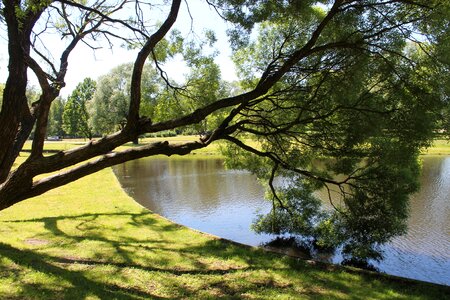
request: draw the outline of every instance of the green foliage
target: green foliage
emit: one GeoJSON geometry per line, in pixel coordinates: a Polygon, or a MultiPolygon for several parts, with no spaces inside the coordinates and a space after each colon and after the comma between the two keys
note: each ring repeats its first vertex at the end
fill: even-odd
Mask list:
{"type": "Polygon", "coordinates": [[[93,135],[92,130],[89,124],[89,116],[87,107],[92,99],[96,89],[96,85],[95,81],[89,78],[85,78],[83,82],[79,83],[68,99],[64,107],[64,111],[62,116],[63,122],[63,129],[68,135],[77,136],[82,136],[91,139],[93,135]]]}
{"type": "Polygon", "coordinates": [[[53,102],[49,112],[48,123],[47,135],[50,136],[63,136],[65,133],[63,129],[63,123],[64,101],[60,98],[56,98],[53,102]]]}
{"type": "Polygon", "coordinates": [[[170,36],[161,40],[156,46],[154,51],[154,55],[158,62],[162,63],[166,62],[169,58],[174,58],[178,54],[183,53],[183,47],[184,39],[179,31],[175,29],[171,31],[170,36]]]}
{"type": "Polygon", "coordinates": [[[107,75],[103,76],[98,79],[97,89],[94,95],[93,101],[89,109],[92,119],[91,123],[95,133],[98,134],[107,134],[115,131],[119,125],[123,125],[127,115],[128,107],[128,99],[129,81],[131,77],[131,65],[122,65],[115,68],[107,75]]]}
{"type": "Polygon", "coordinates": [[[291,1],[269,0],[258,1],[252,0],[217,0],[211,1],[221,8],[226,19],[237,25],[228,31],[231,43],[235,50],[243,46],[247,46],[250,40],[251,31],[260,24],[266,22],[273,24],[289,24],[292,19],[308,22],[315,14],[324,12],[318,4],[329,4],[330,1],[291,1]]]}
{"type": "Polygon", "coordinates": [[[260,215],[255,222],[252,227],[255,231],[260,233],[265,232],[269,232],[279,234],[296,234],[304,236],[315,236],[314,226],[326,216],[325,212],[319,213],[321,204],[319,199],[313,196],[310,189],[305,186],[294,185],[289,188],[279,188],[276,197],[271,192],[267,197],[273,202],[276,209],[273,209],[271,213],[266,216],[260,215]]]}
{"type": "Polygon", "coordinates": [[[432,32],[432,34],[429,38],[430,47],[425,49],[420,49],[423,56],[427,58],[427,74],[423,75],[433,78],[431,86],[434,90],[439,91],[444,99],[444,102],[439,115],[438,113],[438,126],[439,133],[444,133],[447,138],[450,137],[450,76],[439,76],[439,74],[448,74],[450,71],[450,1],[433,1],[437,6],[430,17],[426,29],[432,32]]]}
{"type": "Polygon", "coordinates": [[[39,100],[40,96],[40,90],[35,86],[27,86],[26,92],[26,96],[29,107],[30,106],[35,102],[39,100]]]}
{"type": "MultiPolygon", "coordinates": [[[[181,53],[190,71],[185,80],[183,90],[174,93],[168,90],[164,91],[160,96],[156,107],[154,116],[156,121],[161,121],[187,114],[197,109],[212,103],[217,99],[230,95],[230,85],[221,79],[221,75],[220,68],[214,60],[217,53],[214,50],[212,54],[205,54],[210,46],[211,48],[216,41],[214,33],[210,31],[205,31],[205,39],[202,43],[189,42],[179,39],[177,41],[177,49],[182,49],[181,53]]],[[[213,114],[198,124],[187,128],[183,128],[184,134],[196,134],[209,131],[218,126],[221,119],[226,111],[221,111],[213,114]]]]}
{"type": "MultiPolygon", "coordinates": [[[[90,106],[89,110],[92,117],[91,125],[95,133],[102,135],[111,133],[123,127],[127,117],[130,98],[130,88],[133,65],[130,63],[118,66],[105,75],[99,78],[97,88],[90,106]]],[[[161,94],[164,89],[164,84],[155,70],[148,65],[146,65],[143,72],[141,90],[142,95],[140,111],[142,116],[153,118],[155,107],[161,94]]]]}
{"type": "MultiPolygon", "coordinates": [[[[225,151],[228,166],[249,169],[266,182],[273,172],[286,183],[276,188],[276,194],[268,197],[273,203],[273,211],[267,215],[259,217],[254,226],[258,232],[267,232],[300,235],[313,241],[315,245],[326,248],[342,246],[346,259],[381,259],[380,245],[405,232],[408,213],[408,197],[418,189],[417,180],[420,168],[418,157],[420,148],[429,146],[437,127],[438,116],[448,108],[448,85],[442,84],[448,67],[442,50],[449,42],[442,43],[447,30],[433,35],[441,41],[436,43],[408,44],[404,36],[414,32],[390,28],[386,34],[377,35],[384,25],[384,18],[400,21],[421,15],[420,9],[393,9],[387,5],[375,9],[367,9],[363,15],[357,8],[348,10],[332,19],[331,25],[324,29],[316,44],[324,48],[307,56],[292,68],[269,92],[261,101],[241,113],[244,118],[234,137],[253,139],[258,145],[255,151],[265,158],[252,158],[243,151],[231,146],[225,151]],[[326,45],[342,41],[356,43],[355,47],[332,47],[328,50],[326,45]],[[321,206],[316,194],[331,204],[321,206]],[[370,37],[367,41],[361,42],[362,33],[370,37]],[[421,54],[422,47],[427,47],[428,55],[421,54]]],[[[270,76],[289,56],[307,43],[313,30],[323,17],[323,9],[308,1],[297,4],[283,1],[216,1],[230,8],[228,12],[241,27],[248,30],[257,23],[257,36],[236,48],[234,60],[238,67],[244,89],[255,86],[262,76],[270,76]]],[[[440,24],[435,28],[449,28],[440,24]]]]}

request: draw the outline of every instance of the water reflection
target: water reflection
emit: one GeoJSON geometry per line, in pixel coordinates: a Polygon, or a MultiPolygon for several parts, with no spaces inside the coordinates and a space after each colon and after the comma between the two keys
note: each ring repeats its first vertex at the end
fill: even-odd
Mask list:
{"type": "Polygon", "coordinates": [[[206,232],[247,244],[257,245],[270,239],[270,235],[257,235],[250,231],[250,226],[257,212],[265,213],[270,210],[270,204],[263,200],[264,192],[256,178],[247,172],[232,170],[224,170],[222,160],[212,159],[144,159],[131,162],[115,167],[115,171],[122,185],[126,190],[136,201],[153,211],[181,224],[206,232]]]}
{"type": "MultiPolygon", "coordinates": [[[[270,211],[270,203],[263,200],[263,189],[253,176],[246,172],[223,169],[222,160],[210,159],[176,159],[154,158],[134,161],[115,167],[115,171],[122,185],[133,198],[145,207],[174,221],[199,230],[250,245],[258,245],[271,239],[271,235],[257,235],[250,230],[251,223],[258,211],[264,213],[270,211]]],[[[385,247],[385,259],[375,266],[381,270],[391,274],[450,285],[450,157],[424,157],[423,172],[421,178],[421,191],[412,197],[408,234],[398,238],[385,247]]],[[[338,262],[342,259],[338,253],[332,258],[325,256],[329,261],[338,262]]]]}
{"type": "Polygon", "coordinates": [[[420,180],[421,190],[410,199],[410,216],[408,222],[408,233],[404,236],[395,239],[389,245],[385,246],[386,254],[385,259],[378,265],[382,270],[391,274],[450,285],[450,157],[423,157],[424,161],[420,180]]]}

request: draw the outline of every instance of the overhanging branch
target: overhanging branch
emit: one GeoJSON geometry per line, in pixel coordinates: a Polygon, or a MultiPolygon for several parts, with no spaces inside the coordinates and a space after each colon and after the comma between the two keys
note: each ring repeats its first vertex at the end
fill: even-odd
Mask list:
{"type": "Polygon", "coordinates": [[[142,72],[147,59],[152,52],[154,48],[164,37],[172,27],[177,18],[180,7],[181,0],[173,0],[170,11],[165,21],[155,33],[150,36],[137,56],[134,64],[131,82],[130,95],[130,103],[127,121],[126,130],[131,130],[136,132],[139,118],[139,110],[141,99],[141,90],[142,72]]]}
{"type": "Polygon", "coordinates": [[[193,151],[207,146],[208,144],[200,142],[192,142],[181,144],[170,144],[166,141],[164,142],[159,142],[118,152],[112,152],[104,155],[96,159],[49,177],[35,181],[30,189],[17,193],[17,197],[14,201],[18,202],[24,199],[39,195],[49,190],[96,172],[102,169],[128,161],[144,157],[156,155],[164,155],[168,156],[175,155],[185,155],[193,151]]]}

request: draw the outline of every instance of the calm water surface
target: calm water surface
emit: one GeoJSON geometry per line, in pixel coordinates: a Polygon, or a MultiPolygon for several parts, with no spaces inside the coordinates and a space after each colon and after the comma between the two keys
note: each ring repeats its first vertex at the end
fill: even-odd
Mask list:
{"type": "MultiPolygon", "coordinates": [[[[206,232],[242,243],[252,245],[259,245],[272,239],[272,235],[258,235],[251,231],[250,226],[257,214],[270,211],[271,204],[264,200],[264,191],[254,176],[247,172],[232,170],[225,170],[220,159],[183,159],[147,158],[126,163],[115,167],[114,171],[125,190],[138,202],[149,209],[178,223],[206,232]]],[[[408,222],[409,227],[407,235],[398,238],[385,247],[385,259],[376,266],[382,271],[390,274],[427,281],[450,285],[450,157],[431,157],[424,157],[423,171],[421,178],[422,187],[420,192],[411,198],[411,215],[408,222]]],[[[328,260],[337,263],[342,259],[338,254],[328,260]]]]}

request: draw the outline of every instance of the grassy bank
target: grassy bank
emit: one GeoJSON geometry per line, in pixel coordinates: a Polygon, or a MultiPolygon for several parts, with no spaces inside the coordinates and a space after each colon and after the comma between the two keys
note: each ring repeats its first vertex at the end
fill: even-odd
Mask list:
{"type": "Polygon", "coordinates": [[[450,155],[450,141],[446,140],[436,140],[433,145],[433,146],[423,151],[423,154],[428,155],[450,155]]]}
{"type": "Polygon", "coordinates": [[[0,299],[7,299],[238,299],[442,299],[450,297],[449,288],[429,284],[396,279],[338,267],[314,264],[223,241],[172,223],[140,207],[123,192],[111,170],[107,169],[83,179],[12,207],[0,213],[0,299]]]}

